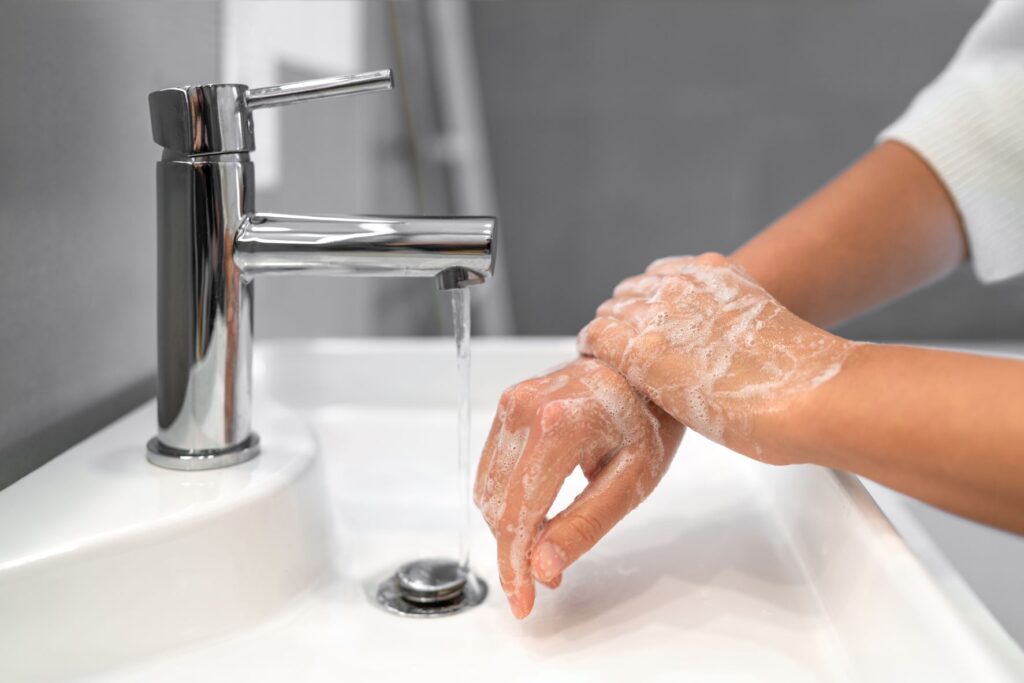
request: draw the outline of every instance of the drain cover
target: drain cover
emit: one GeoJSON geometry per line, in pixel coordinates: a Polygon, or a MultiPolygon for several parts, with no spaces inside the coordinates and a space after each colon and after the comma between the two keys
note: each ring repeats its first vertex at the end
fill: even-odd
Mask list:
{"type": "Polygon", "coordinates": [[[378,587],[377,602],[387,611],[405,616],[424,617],[446,616],[464,611],[481,603],[488,593],[486,584],[456,561],[439,558],[429,558],[406,563],[378,587]]]}

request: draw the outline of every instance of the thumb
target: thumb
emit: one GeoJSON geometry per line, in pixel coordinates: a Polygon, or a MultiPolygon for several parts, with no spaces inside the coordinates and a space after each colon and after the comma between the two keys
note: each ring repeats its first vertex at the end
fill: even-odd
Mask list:
{"type": "Polygon", "coordinates": [[[565,509],[546,524],[531,553],[531,572],[538,581],[547,584],[554,582],[564,570],[592,548],[596,543],[649,494],[651,477],[644,476],[645,458],[633,448],[625,448],[613,457],[593,478],[581,494],[565,509]]]}

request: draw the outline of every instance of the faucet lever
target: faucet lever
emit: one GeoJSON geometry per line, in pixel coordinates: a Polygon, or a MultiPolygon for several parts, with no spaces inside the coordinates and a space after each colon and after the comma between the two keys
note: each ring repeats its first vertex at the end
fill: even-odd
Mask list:
{"type": "Polygon", "coordinates": [[[152,129],[154,141],[174,154],[193,157],[232,153],[247,153],[256,149],[252,115],[253,110],[339,96],[389,90],[393,85],[390,68],[360,74],[312,80],[253,89],[241,84],[214,84],[167,88],[150,93],[149,99],[152,129]]]}
{"type": "Polygon", "coordinates": [[[279,106],[333,97],[390,90],[393,86],[391,69],[383,69],[359,74],[295,82],[286,84],[249,89],[245,96],[245,102],[250,110],[279,106]]]}

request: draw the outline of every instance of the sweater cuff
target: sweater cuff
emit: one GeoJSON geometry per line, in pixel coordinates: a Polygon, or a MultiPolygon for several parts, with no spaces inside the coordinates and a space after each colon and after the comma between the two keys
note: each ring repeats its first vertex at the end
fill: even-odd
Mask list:
{"type": "Polygon", "coordinates": [[[878,141],[893,140],[910,147],[928,163],[946,186],[958,209],[966,232],[974,270],[979,280],[988,284],[1024,273],[1024,68],[1016,65],[979,65],[947,71],[918,95],[901,118],[880,133],[878,141]]]}

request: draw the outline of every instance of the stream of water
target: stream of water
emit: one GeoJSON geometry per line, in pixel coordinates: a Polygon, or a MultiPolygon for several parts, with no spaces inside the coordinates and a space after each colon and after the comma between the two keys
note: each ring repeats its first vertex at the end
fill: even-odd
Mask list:
{"type": "Polygon", "coordinates": [[[471,460],[470,447],[470,338],[471,326],[470,287],[451,289],[453,322],[456,350],[458,382],[457,397],[457,448],[458,478],[461,498],[459,502],[461,515],[458,544],[458,561],[464,571],[468,571],[470,548],[470,524],[472,504],[471,460]]]}
{"type": "Polygon", "coordinates": [[[401,565],[393,575],[378,585],[376,596],[377,603],[391,613],[408,616],[441,616],[458,613],[481,603],[487,595],[487,585],[469,571],[470,549],[470,526],[472,507],[472,492],[470,438],[470,295],[468,288],[451,289],[452,312],[456,353],[457,385],[457,477],[456,508],[458,533],[455,558],[434,556],[417,559],[401,565]]]}

